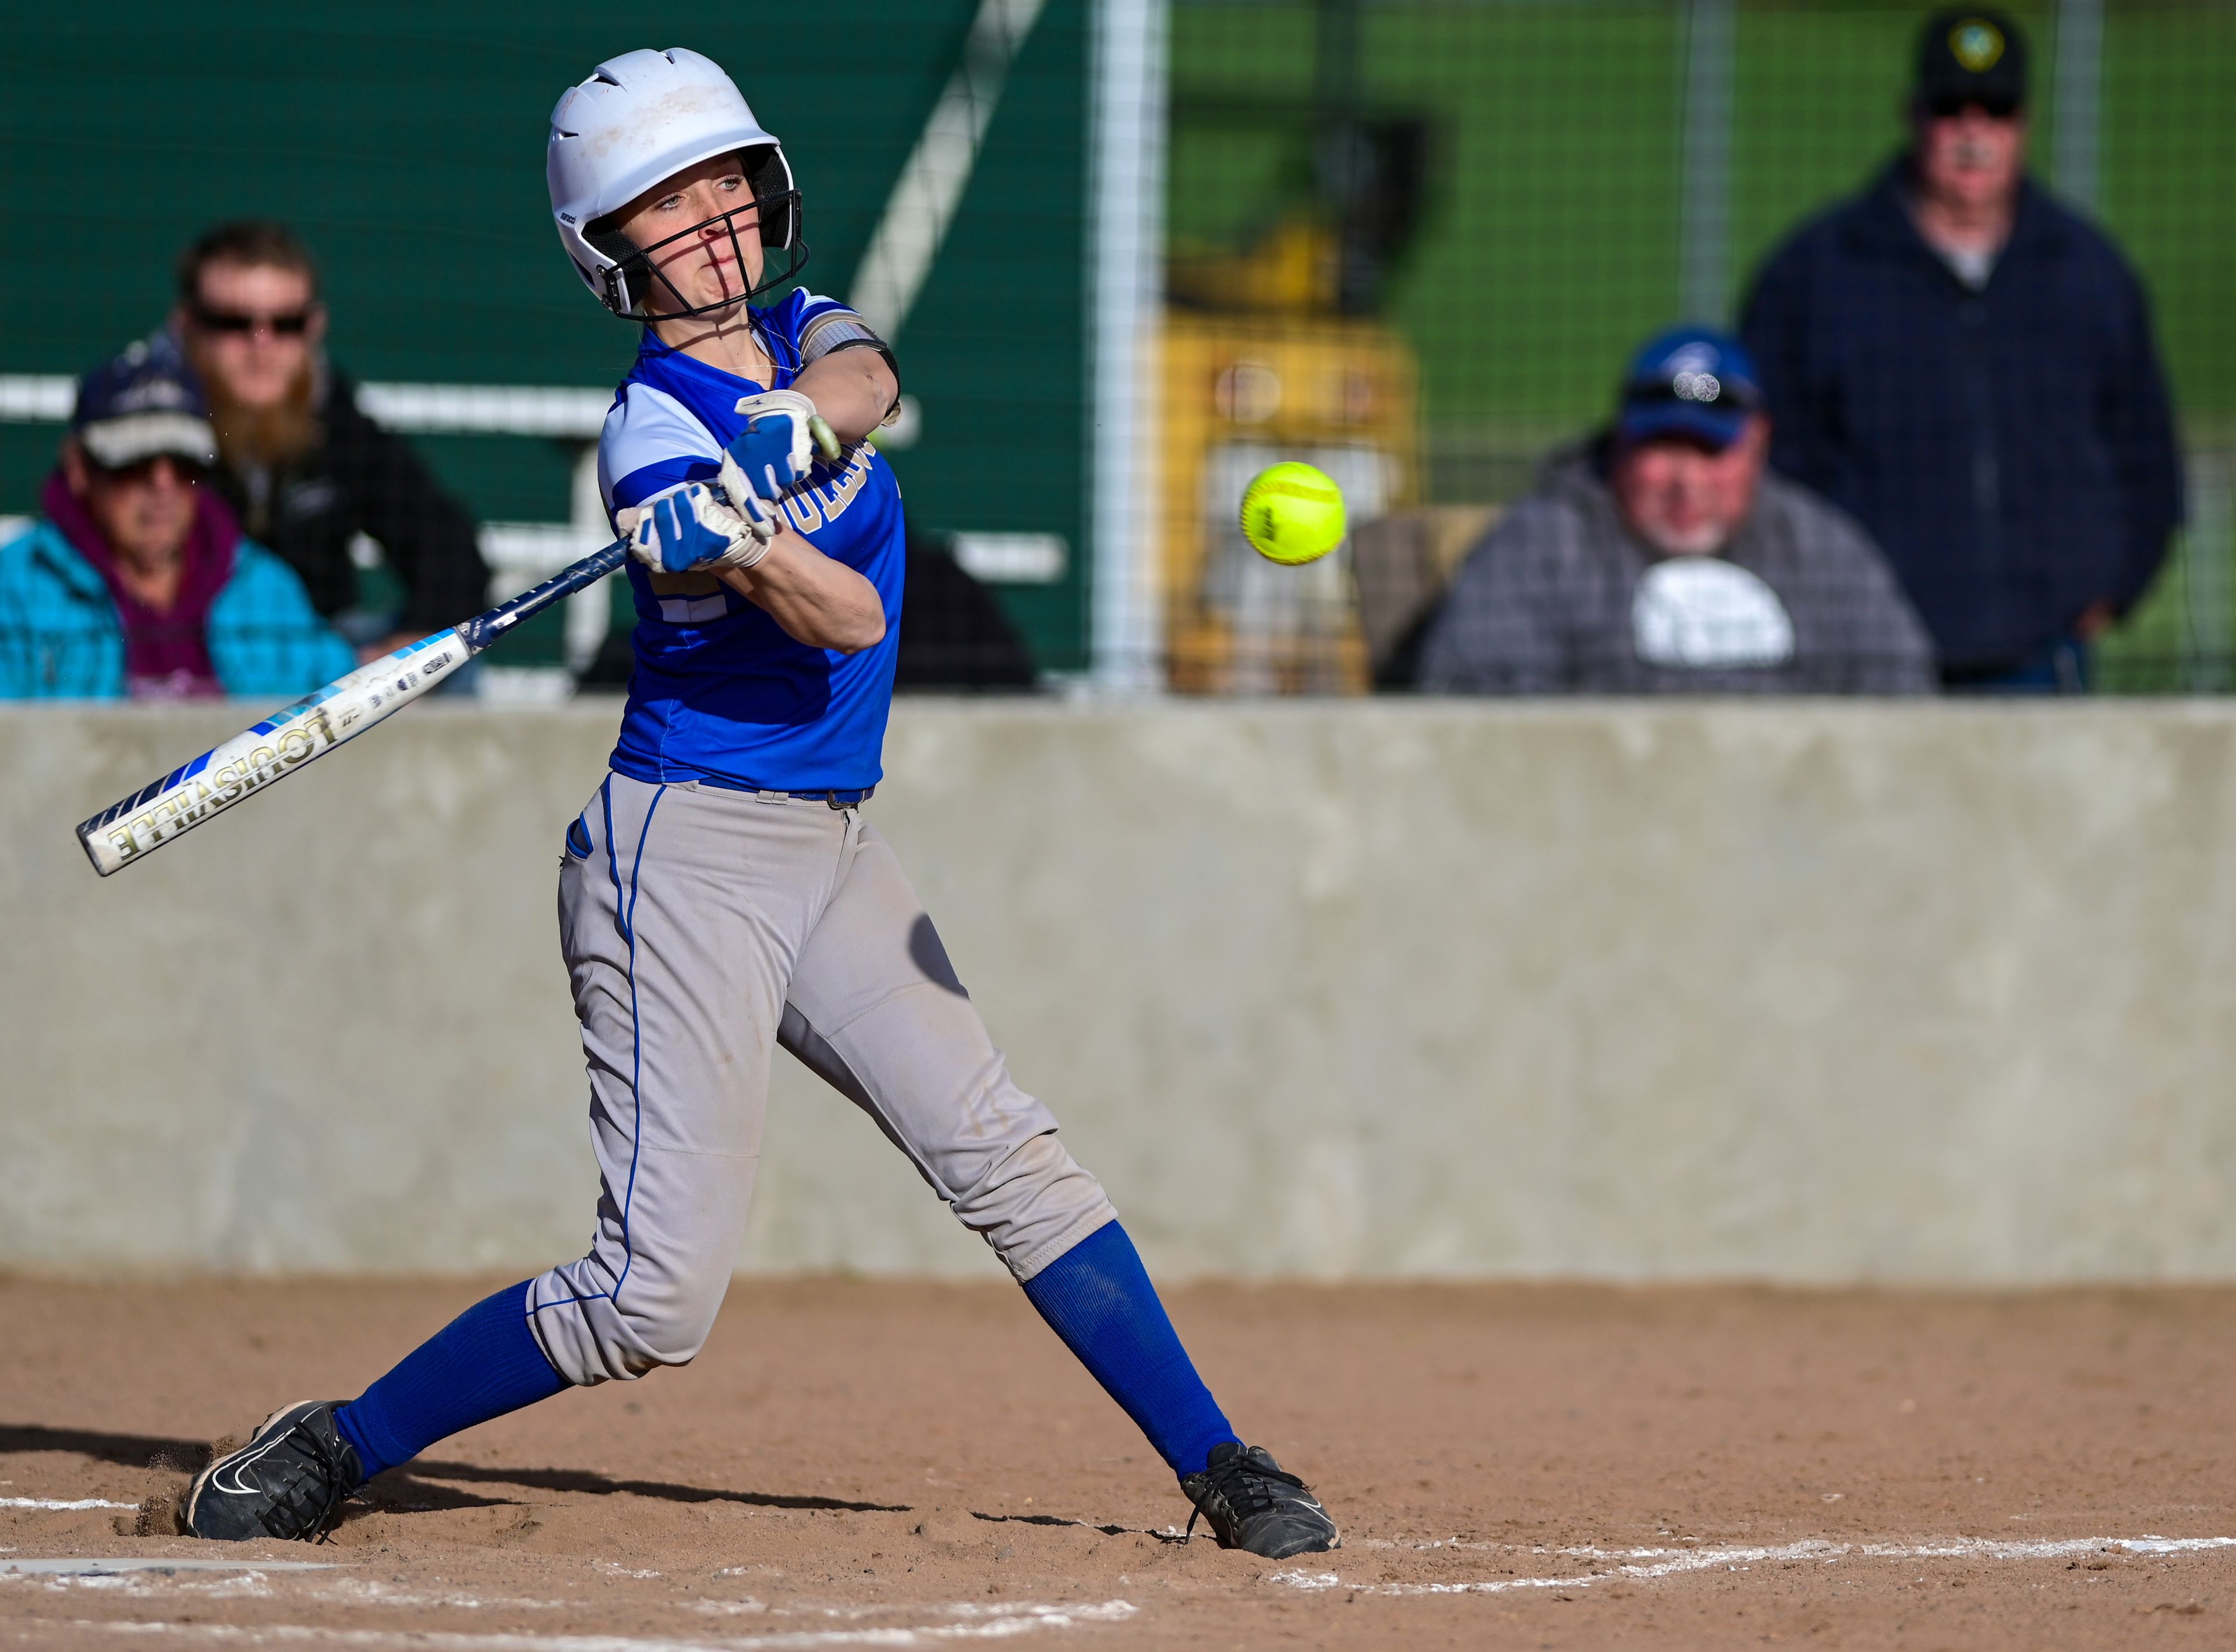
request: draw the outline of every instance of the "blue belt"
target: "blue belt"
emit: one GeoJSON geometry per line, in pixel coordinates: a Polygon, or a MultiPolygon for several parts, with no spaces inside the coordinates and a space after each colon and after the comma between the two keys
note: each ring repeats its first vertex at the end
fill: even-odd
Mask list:
{"type": "Polygon", "coordinates": [[[834,810],[857,806],[874,795],[875,787],[856,789],[805,791],[773,791],[708,775],[701,775],[701,783],[758,797],[823,802],[834,810]]]}

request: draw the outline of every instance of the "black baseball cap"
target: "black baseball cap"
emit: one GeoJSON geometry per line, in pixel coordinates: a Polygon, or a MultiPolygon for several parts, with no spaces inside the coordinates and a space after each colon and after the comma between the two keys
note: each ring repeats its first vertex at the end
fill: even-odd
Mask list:
{"type": "Polygon", "coordinates": [[[2027,94],[2027,53],[2024,40],[2009,16],[1996,10],[1945,10],[1929,19],[1919,36],[1915,101],[1923,109],[1937,115],[1952,115],[1976,104],[1992,115],[2009,116],[2024,106],[2027,94]]]}
{"type": "Polygon", "coordinates": [[[98,465],[113,471],[166,455],[208,467],[218,453],[201,390],[194,376],[173,351],[141,342],[86,375],[79,383],[69,431],[98,465]]]}

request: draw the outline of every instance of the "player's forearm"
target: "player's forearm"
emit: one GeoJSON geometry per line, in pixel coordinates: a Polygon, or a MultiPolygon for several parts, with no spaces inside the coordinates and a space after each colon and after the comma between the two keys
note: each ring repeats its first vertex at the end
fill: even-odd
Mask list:
{"type": "Polygon", "coordinates": [[[726,583],[769,614],[787,635],[806,645],[851,654],[872,647],[885,638],[885,619],[882,601],[874,586],[858,572],[824,555],[796,534],[781,530],[765,556],[750,569],[725,569],[718,575],[726,583]]]}
{"type": "Polygon", "coordinates": [[[838,351],[812,362],[796,378],[792,387],[808,397],[840,440],[850,444],[861,441],[881,425],[898,394],[898,379],[877,349],[857,347],[838,351]]]}

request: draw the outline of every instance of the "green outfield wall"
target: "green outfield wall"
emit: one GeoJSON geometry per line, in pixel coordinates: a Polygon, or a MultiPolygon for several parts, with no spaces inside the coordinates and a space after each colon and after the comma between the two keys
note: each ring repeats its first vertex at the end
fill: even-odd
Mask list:
{"type": "MultiPolygon", "coordinates": [[[[463,7],[408,0],[376,7],[282,8],[234,0],[182,8],[129,0],[101,9],[23,8],[0,21],[0,54],[21,70],[0,107],[0,186],[20,236],[20,255],[0,262],[0,372],[78,373],[161,321],[169,300],[174,255],[201,227],[233,214],[282,217],[305,234],[325,267],[333,313],[332,356],[358,379],[605,386],[628,368],[636,330],[605,314],[579,284],[553,233],[543,175],[548,118],[561,92],[602,59],[640,46],[688,45],[723,62],[792,158],[805,195],[811,287],[844,296],[896,180],[961,55],[977,0],[858,0],[809,30],[793,7],[690,0],[642,15],[569,0],[463,7]]],[[[922,440],[893,457],[911,513],[931,529],[1058,533],[1074,552],[1062,581],[1002,590],[1050,667],[1081,664],[1087,644],[1085,334],[1088,0],[1046,0],[1007,77],[952,228],[899,339],[905,389],[923,405],[922,440]]],[[[539,438],[464,436],[421,438],[439,474],[483,520],[566,521],[572,447],[539,438]]],[[[53,426],[0,425],[0,515],[30,513],[58,432],[53,426]]]]}
{"type": "MultiPolygon", "coordinates": [[[[2175,701],[2042,708],[1864,704],[990,708],[921,701],[899,709],[871,818],[898,846],[1016,1076],[1050,1102],[1161,1273],[1339,1278],[1522,1276],[2019,1285],[2081,1280],[2236,1280],[2236,709],[2175,701]]],[[[591,1225],[585,1092],[552,912],[562,831],[601,777],[613,715],[594,708],[507,715],[429,705],[107,881],[84,865],[69,824],[240,725],[242,709],[0,711],[0,898],[12,943],[0,956],[7,1061],[0,1075],[0,1268],[82,1274],[528,1271],[579,1252],[591,1225]]],[[[994,1275],[996,1270],[865,1118],[781,1056],[745,1268],[994,1275]]]]}

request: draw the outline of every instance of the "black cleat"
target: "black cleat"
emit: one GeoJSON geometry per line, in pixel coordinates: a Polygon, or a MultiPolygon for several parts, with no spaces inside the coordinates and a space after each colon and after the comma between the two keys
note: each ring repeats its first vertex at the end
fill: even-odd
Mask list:
{"type": "Polygon", "coordinates": [[[1213,1446],[1205,1471],[1182,1478],[1181,1488],[1196,1507],[1187,1527],[1191,1534],[1198,1515],[1206,1518],[1221,1548],[1243,1550],[1273,1560],[1339,1547],[1338,1530],[1323,1506],[1299,1477],[1284,1471],[1266,1450],[1229,1442],[1213,1446]]]}
{"type": "Polygon", "coordinates": [[[192,1536],[207,1539],[245,1540],[265,1537],[305,1541],[320,1537],[338,1517],[341,1503],[365,1478],[358,1452],[340,1434],[334,1421],[338,1402],[301,1402],[274,1412],[260,1425],[249,1444],[214,1462],[192,1481],[183,1510],[183,1524],[192,1536]]]}

